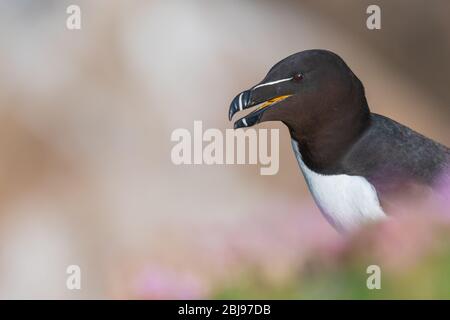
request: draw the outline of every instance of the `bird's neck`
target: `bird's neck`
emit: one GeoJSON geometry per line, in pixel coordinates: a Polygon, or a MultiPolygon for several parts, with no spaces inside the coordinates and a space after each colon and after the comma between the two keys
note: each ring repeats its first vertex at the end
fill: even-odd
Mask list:
{"type": "Polygon", "coordinates": [[[354,144],[363,134],[370,124],[370,112],[365,98],[360,101],[357,106],[337,108],[344,111],[329,116],[326,122],[317,122],[312,125],[304,127],[288,126],[290,131],[291,136],[298,144],[299,150],[306,165],[313,170],[319,173],[327,174],[334,173],[339,170],[341,160],[354,144]]]}

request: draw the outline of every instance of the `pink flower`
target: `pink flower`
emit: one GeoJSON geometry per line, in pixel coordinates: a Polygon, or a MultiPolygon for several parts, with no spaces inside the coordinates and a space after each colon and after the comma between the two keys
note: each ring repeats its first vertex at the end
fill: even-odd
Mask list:
{"type": "Polygon", "coordinates": [[[201,279],[193,274],[185,271],[177,271],[173,269],[159,266],[146,267],[138,276],[135,282],[135,288],[134,292],[137,298],[144,299],[198,299],[205,298],[206,292],[207,291],[201,279]]]}

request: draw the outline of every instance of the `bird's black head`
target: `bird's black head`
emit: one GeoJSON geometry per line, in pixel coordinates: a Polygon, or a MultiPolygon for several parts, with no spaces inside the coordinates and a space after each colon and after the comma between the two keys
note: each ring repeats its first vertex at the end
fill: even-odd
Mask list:
{"type": "Polygon", "coordinates": [[[236,96],[232,102],[229,111],[229,120],[236,113],[245,109],[258,106],[253,112],[235,122],[234,128],[250,127],[258,123],[266,121],[281,121],[288,126],[292,137],[300,143],[309,141],[315,144],[335,143],[338,136],[343,143],[354,135],[360,132],[369,117],[369,112],[364,94],[364,88],[359,80],[339,56],[329,51],[323,50],[307,50],[292,55],[282,60],[272,67],[264,79],[258,84],[236,96]]]}

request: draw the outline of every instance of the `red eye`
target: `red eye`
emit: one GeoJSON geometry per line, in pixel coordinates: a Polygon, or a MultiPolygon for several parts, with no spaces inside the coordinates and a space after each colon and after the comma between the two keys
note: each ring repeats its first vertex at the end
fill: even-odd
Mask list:
{"type": "Polygon", "coordinates": [[[298,73],[294,75],[293,78],[294,81],[299,81],[303,79],[303,75],[300,73],[298,73]]]}

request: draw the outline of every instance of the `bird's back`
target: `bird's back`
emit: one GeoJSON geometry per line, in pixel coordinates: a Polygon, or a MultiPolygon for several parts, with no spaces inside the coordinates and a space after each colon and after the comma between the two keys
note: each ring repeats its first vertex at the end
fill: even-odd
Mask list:
{"type": "Polygon", "coordinates": [[[448,174],[450,167],[450,149],[428,138],[389,118],[376,114],[371,114],[370,124],[365,132],[345,155],[340,164],[341,168],[345,174],[363,176],[374,185],[379,193],[400,193],[412,186],[424,186],[433,188],[440,180],[443,175],[448,174]]]}

